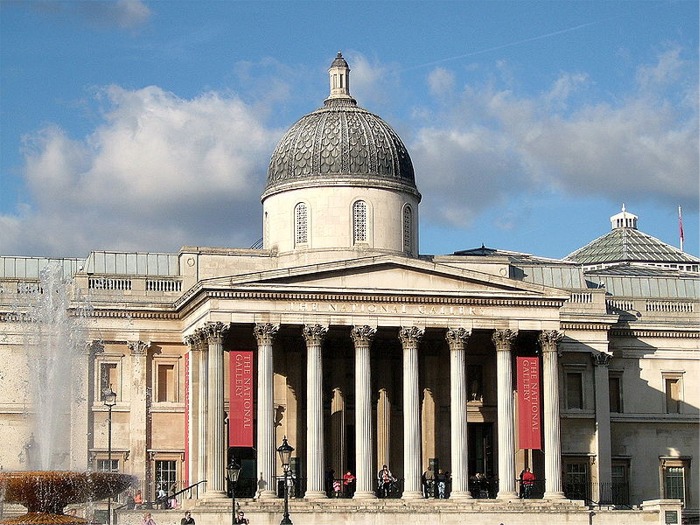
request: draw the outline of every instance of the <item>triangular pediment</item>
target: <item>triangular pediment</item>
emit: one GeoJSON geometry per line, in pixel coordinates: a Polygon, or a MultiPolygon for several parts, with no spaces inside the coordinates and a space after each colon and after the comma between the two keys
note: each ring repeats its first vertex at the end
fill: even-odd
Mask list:
{"type": "Polygon", "coordinates": [[[567,293],[561,290],[533,284],[504,277],[429,261],[395,256],[379,256],[276,269],[242,275],[217,278],[201,283],[205,288],[237,288],[312,292],[377,293],[392,295],[458,295],[548,298],[567,298],[567,293]]]}

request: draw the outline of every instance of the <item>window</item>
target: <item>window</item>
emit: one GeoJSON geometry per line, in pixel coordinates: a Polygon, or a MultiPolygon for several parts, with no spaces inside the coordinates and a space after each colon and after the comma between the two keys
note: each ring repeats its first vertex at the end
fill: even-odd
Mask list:
{"type": "Polygon", "coordinates": [[[173,485],[175,485],[177,481],[177,460],[155,460],[155,468],[156,490],[162,489],[167,493],[173,485]]]}
{"type": "Polygon", "coordinates": [[[295,208],[295,243],[296,245],[308,243],[308,214],[307,205],[304,203],[298,203],[295,208]]]}
{"type": "Polygon", "coordinates": [[[583,409],[583,374],[580,372],[567,372],[565,376],[566,386],[566,408],[570,410],[579,410],[583,409]]]}
{"type": "Polygon", "coordinates": [[[618,505],[629,505],[629,464],[628,460],[619,459],[617,460],[613,459],[611,467],[611,480],[612,484],[611,489],[611,503],[618,505]]]}
{"type": "Polygon", "coordinates": [[[570,458],[565,460],[564,471],[564,491],[567,498],[569,499],[590,500],[589,458],[570,458]]]}
{"type": "Polygon", "coordinates": [[[413,231],[412,225],[413,221],[412,214],[412,209],[409,205],[405,205],[403,211],[403,249],[404,253],[411,254],[413,251],[412,233],[413,231]]]}
{"type": "Polygon", "coordinates": [[[104,401],[104,392],[110,388],[114,389],[118,381],[117,372],[117,363],[104,363],[100,363],[100,386],[99,391],[100,401],[104,401]]]}
{"type": "Polygon", "coordinates": [[[678,373],[673,373],[671,374],[664,374],[663,379],[664,379],[665,401],[665,412],[669,414],[681,414],[682,398],[682,376],[678,373]]]}
{"type": "Polygon", "coordinates": [[[107,459],[98,459],[96,465],[97,470],[101,472],[119,472],[119,459],[113,459],[109,460],[107,459]]]}
{"type": "Polygon", "coordinates": [[[610,413],[623,413],[622,398],[622,378],[620,374],[615,374],[611,373],[609,377],[609,393],[610,413]]]}
{"type": "Polygon", "coordinates": [[[686,505],[688,471],[690,466],[690,460],[683,458],[662,458],[661,462],[663,486],[662,497],[668,499],[679,499],[686,505]]]}
{"type": "Polygon", "coordinates": [[[171,364],[159,364],[157,367],[157,402],[176,402],[175,389],[176,382],[175,379],[175,366],[171,364]]]}
{"type": "Polygon", "coordinates": [[[153,363],[153,383],[154,387],[153,396],[154,401],[160,403],[175,403],[180,402],[179,383],[179,365],[178,358],[167,356],[158,359],[153,363]]]}
{"type": "Polygon", "coordinates": [[[353,205],[353,243],[367,243],[367,204],[363,201],[356,201],[353,205]]]}
{"type": "Polygon", "coordinates": [[[468,400],[469,401],[483,401],[483,371],[481,365],[468,365],[467,370],[468,400]]]}

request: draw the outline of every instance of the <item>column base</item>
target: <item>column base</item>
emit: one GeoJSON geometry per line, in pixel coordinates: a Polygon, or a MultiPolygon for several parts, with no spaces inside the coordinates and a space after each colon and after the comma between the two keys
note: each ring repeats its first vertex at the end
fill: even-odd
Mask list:
{"type": "Polygon", "coordinates": [[[258,499],[262,499],[266,500],[273,499],[277,499],[277,494],[272,490],[271,490],[266,489],[261,491],[259,496],[258,499]]]}
{"type": "Polygon", "coordinates": [[[225,491],[213,490],[212,491],[208,491],[203,494],[199,499],[208,500],[212,500],[229,499],[229,498],[225,491]]]}
{"type": "Polygon", "coordinates": [[[360,500],[377,499],[377,498],[376,494],[372,491],[363,491],[357,490],[354,495],[352,499],[360,500]]]}
{"type": "Polygon", "coordinates": [[[555,491],[551,492],[545,492],[544,497],[545,500],[553,500],[566,499],[566,497],[563,492],[555,491]]]}
{"type": "Polygon", "coordinates": [[[519,499],[519,498],[518,494],[514,491],[502,491],[500,492],[499,492],[496,499],[503,500],[514,500],[519,499]]]}
{"type": "Polygon", "coordinates": [[[454,491],[450,493],[450,499],[457,500],[462,500],[473,499],[471,493],[467,491],[454,491]]]}
{"type": "Polygon", "coordinates": [[[407,500],[420,499],[424,499],[422,492],[416,490],[412,490],[410,491],[404,491],[402,496],[401,499],[407,500]]]}
{"type": "Polygon", "coordinates": [[[307,500],[315,499],[313,500],[322,499],[327,499],[328,497],[325,491],[307,491],[304,496],[304,499],[309,499],[307,500]]]}

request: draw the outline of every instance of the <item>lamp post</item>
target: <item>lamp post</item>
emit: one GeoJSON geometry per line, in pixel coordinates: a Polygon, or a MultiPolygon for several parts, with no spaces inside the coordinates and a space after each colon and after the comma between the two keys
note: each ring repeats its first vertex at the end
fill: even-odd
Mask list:
{"type": "Polygon", "coordinates": [[[295,449],[288,444],[286,436],[284,435],[282,445],[277,449],[284,471],[284,513],[283,518],[280,523],[280,525],[293,525],[291,519],[290,521],[288,506],[288,477],[290,473],[290,462],[291,454],[295,449]]]}
{"type": "Polygon", "coordinates": [[[232,500],[232,506],[231,521],[232,525],[236,524],[235,523],[236,506],[235,495],[235,489],[241,470],[241,465],[237,463],[235,457],[232,457],[230,462],[226,469],[227,473],[227,477],[229,481],[231,486],[232,500]]]}
{"type": "MultiPolygon", "coordinates": [[[[108,459],[107,463],[109,473],[112,469],[112,409],[116,404],[117,395],[110,386],[103,391],[103,403],[108,409],[108,459]]],[[[112,525],[111,504],[111,495],[109,495],[107,500],[108,524],[112,525]]]]}

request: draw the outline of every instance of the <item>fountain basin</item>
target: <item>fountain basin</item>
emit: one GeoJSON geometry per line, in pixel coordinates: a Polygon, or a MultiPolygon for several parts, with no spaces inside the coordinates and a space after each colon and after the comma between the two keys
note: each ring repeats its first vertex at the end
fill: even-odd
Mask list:
{"type": "Polygon", "coordinates": [[[84,519],[74,516],[64,515],[63,510],[69,504],[90,502],[114,496],[126,489],[134,483],[135,477],[125,474],[102,472],[44,471],[15,471],[13,472],[0,472],[0,491],[4,492],[4,502],[9,503],[17,503],[26,507],[29,513],[16,518],[0,521],[4,525],[62,525],[86,523],[84,519]]]}

